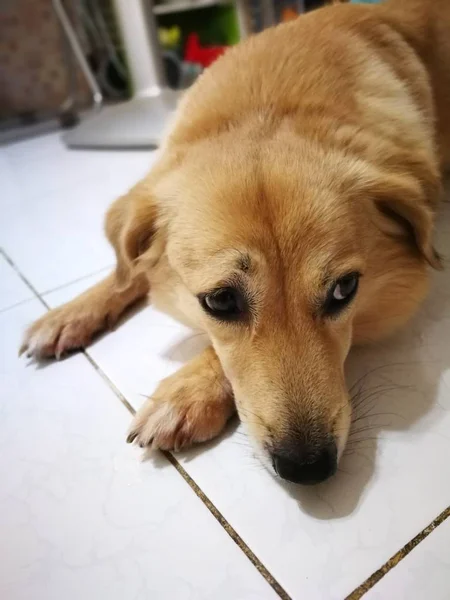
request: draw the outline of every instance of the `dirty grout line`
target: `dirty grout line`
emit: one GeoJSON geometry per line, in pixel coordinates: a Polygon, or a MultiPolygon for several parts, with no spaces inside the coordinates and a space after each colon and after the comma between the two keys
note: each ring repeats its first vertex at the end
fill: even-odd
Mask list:
{"type": "MultiPolygon", "coordinates": [[[[160,451],[183,478],[193,491],[236,544],[282,600],[293,600],[257,557],[249,547],[216,507],[197,484],[190,476],[174,455],[170,452],[166,451],[160,451]]],[[[134,408],[91,356],[83,349],[83,353],[93,367],[115,394],[133,416],[137,413],[134,408]]]]}
{"type": "Polygon", "coordinates": [[[132,405],[128,401],[118,388],[104,372],[95,361],[88,353],[85,349],[80,350],[87,360],[99,375],[118,398],[128,411],[134,416],[136,411],[132,405]]]}
{"type": "Polygon", "coordinates": [[[347,596],[346,600],[359,600],[389,572],[417,546],[431,533],[450,516],[450,505],[439,515],[424,529],[412,539],[401,549],[396,553],[379,569],[372,574],[369,578],[350,594],[347,596]]]}
{"type": "MultiPolygon", "coordinates": [[[[236,544],[266,581],[274,590],[282,600],[293,600],[284,589],[261,562],[254,553],[197,484],[190,476],[172,453],[165,451],[160,451],[164,456],[175,469],[210,512],[220,525],[236,544]]],[[[95,370],[130,413],[134,416],[136,411],[117,387],[85,349],[79,350],[95,370]]],[[[10,265],[16,273],[48,311],[52,309],[42,296],[21,272],[4,250],[0,248],[0,253],[10,265]]]]}
{"type": "Polygon", "coordinates": [[[165,451],[161,451],[167,459],[175,468],[194,492],[209,510],[223,528],[264,578],[279,596],[283,600],[292,600],[284,589],[261,562],[249,547],[211,501],[204,493],[179,462],[172,453],[165,451]]]}

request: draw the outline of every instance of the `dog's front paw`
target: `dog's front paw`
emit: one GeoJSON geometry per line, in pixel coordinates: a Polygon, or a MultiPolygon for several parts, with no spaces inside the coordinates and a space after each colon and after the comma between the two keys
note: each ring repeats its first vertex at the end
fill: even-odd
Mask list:
{"type": "Polygon", "coordinates": [[[188,365],[172,376],[162,381],[154,394],[137,413],[132,425],[127,439],[129,443],[136,442],[140,447],[150,446],[154,449],[173,450],[177,451],[193,444],[210,440],[219,434],[235,411],[235,407],[229,383],[211,371],[200,369],[192,371],[192,367],[188,365]]]}
{"type": "Polygon", "coordinates": [[[25,335],[19,353],[20,355],[24,353],[29,357],[33,357],[39,359],[55,357],[59,359],[66,352],[86,347],[90,342],[94,335],[109,325],[107,316],[101,310],[94,308],[85,308],[74,303],[66,305],[51,311],[30,326],[25,335]]]}

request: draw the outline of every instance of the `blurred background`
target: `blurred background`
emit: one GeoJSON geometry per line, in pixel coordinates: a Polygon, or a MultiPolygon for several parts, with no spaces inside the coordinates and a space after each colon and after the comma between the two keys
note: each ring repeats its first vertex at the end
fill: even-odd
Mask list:
{"type": "Polygon", "coordinates": [[[60,128],[65,130],[66,144],[73,147],[153,147],[158,145],[166,122],[175,106],[180,93],[192,84],[202,71],[230,47],[240,40],[269,26],[295,18],[300,14],[323,5],[326,0],[154,0],[0,0],[0,144],[60,128]]]}

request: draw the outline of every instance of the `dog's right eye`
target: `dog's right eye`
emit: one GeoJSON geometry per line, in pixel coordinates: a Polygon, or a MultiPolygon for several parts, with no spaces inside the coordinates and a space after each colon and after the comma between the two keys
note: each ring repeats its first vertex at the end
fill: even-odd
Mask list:
{"type": "Polygon", "coordinates": [[[213,317],[222,320],[227,321],[236,320],[242,317],[246,310],[246,302],[241,292],[235,288],[225,287],[206,294],[202,294],[198,296],[201,305],[204,310],[213,317]]]}
{"type": "Polygon", "coordinates": [[[358,287],[360,274],[356,272],[353,272],[338,279],[332,286],[329,291],[323,308],[325,315],[330,316],[336,315],[341,311],[349,304],[356,294],[358,287]]]}

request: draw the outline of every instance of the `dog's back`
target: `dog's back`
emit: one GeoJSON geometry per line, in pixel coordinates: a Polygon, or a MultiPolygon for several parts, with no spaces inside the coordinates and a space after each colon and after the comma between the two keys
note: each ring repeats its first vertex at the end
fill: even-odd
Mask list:
{"type": "Polygon", "coordinates": [[[395,28],[402,33],[419,55],[425,64],[430,78],[435,102],[437,121],[437,133],[442,160],[446,167],[450,166],[450,4],[448,0],[391,0],[382,7],[395,28]]]}
{"type": "MultiPolygon", "coordinates": [[[[325,114],[342,122],[357,120],[361,123],[361,116],[355,102],[365,72],[372,72],[374,83],[381,90],[388,68],[407,86],[425,114],[432,120],[437,116],[440,154],[442,161],[450,162],[450,27],[450,3],[446,0],[391,0],[382,5],[338,5],[312,12],[292,22],[266,31],[231,50],[215,64],[187,94],[171,136],[172,142],[190,142],[219,133],[249,120],[262,112],[266,124],[268,112],[273,111],[274,119],[287,115],[298,115],[302,130],[308,126],[317,127],[317,116],[325,114]]],[[[402,127],[401,113],[394,125],[400,135],[405,134],[405,144],[411,146],[408,139],[409,126],[402,127]]]]}

